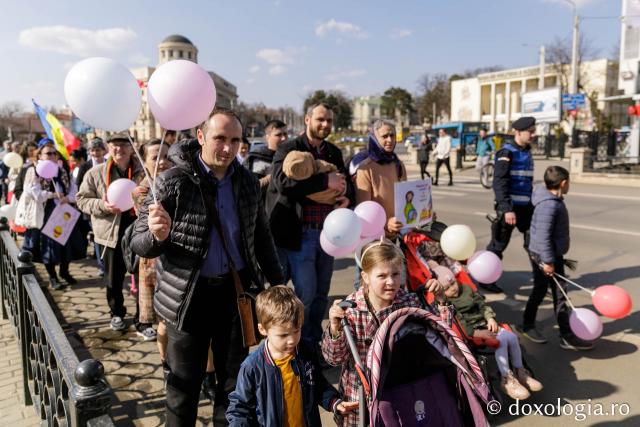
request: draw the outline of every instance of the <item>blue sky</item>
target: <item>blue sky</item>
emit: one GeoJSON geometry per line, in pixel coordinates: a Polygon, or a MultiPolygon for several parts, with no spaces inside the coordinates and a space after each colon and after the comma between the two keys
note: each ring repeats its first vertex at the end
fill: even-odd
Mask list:
{"type": "MultiPolygon", "coordinates": [[[[391,86],[401,86],[415,93],[419,77],[425,73],[451,73],[482,66],[498,65],[509,68],[537,64],[539,45],[553,40],[555,36],[571,36],[572,8],[563,0],[410,0],[381,1],[349,0],[177,1],[157,0],[61,1],[0,1],[3,20],[0,31],[0,104],[15,99],[27,107],[32,96],[43,105],[64,105],[63,83],[67,71],[78,60],[91,56],[109,56],[130,67],[157,64],[157,44],[167,35],[177,33],[188,37],[199,48],[199,63],[237,85],[240,99],[246,102],[262,102],[271,107],[288,105],[300,110],[305,94],[314,89],[340,89],[353,96],[379,93],[391,86]]],[[[620,22],[613,19],[590,19],[583,21],[582,30],[600,51],[600,57],[610,56],[620,37],[620,22]]],[[[580,16],[616,16],[620,14],[622,0],[576,0],[580,16]]]]}

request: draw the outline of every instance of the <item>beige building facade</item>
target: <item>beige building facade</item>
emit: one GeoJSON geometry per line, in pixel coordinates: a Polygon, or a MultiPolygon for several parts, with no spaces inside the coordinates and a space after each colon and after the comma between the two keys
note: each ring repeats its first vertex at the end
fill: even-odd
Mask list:
{"type": "MultiPolygon", "coordinates": [[[[171,35],[164,39],[158,46],[158,63],[157,67],[150,66],[132,69],[131,71],[140,84],[142,91],[142,105],[140,114],[138,118],[130,129],[130,133],[135,140],[142,141],[161,137],[163,130],[160,125],[154,118],[149,108],[147,100],[146,85],[155,69],[165,63],[172,60],[181,59],[198,62],[198,49],[189,39],[180,35],[171,35]]],[[[217,94],[216,107],[235,108],[238,98],[236,86],[213,71],[208,71],[215,85],[217,94]]]]}
{"type": "MultiPolygon", "coordinates": [[[[522,94],[539,90],[540,66],[527,67],[480,74],[476,77],[453,81],[451,85],[451,121],[484,122],[492,131],[503,132],[509,131],[512,122],[522,116],[522,94]]],[[[625,111],[605,102],[597,100],[617,93],[618,63],[607,59],[582,62],[580,69],[580,82],[583,87],[581,91],[595,97],[598,109],[616,125],[620,126],[624,120],[625,111]]],[[[544,89],[563,86],[563,77],[570,75],[567,68],[560,69],[555,65],[547,64],[544,70],[544,89]]],[[[589,101],[586,107],[578,112],[576,125],[579,129],[592,130],[596,125],[589,101]]]]}
{"type": "Polygon", "coordinates": [[[352,130],[361,133],[366,133],[373,122],[381,118],[390,119],[395,121],[397,133],[402,134],[402,129],[410,126],[410,114],[403,114],[397,109],[393,118],[387,117],[383,117],[381,110],[382,106],[382,97],[378,95],[371,96],[364,96],[355,98],[352,103],[352,130]]]}

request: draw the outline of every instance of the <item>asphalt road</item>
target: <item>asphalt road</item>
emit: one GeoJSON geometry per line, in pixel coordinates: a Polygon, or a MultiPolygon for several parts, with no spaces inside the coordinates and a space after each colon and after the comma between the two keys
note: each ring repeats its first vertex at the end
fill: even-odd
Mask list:
{"type": "MultiPolygon", "coordinates": [[[[577,271],[571,273],[571,278],[580,284],[593,289],[599,285],[614,283],[626,289],[636,303],[631,315],[621,321],[602,318],[605,330],[593,350],[585,352],[566,351],[560,348],[550,296],[542,305],[538,315],[540,329],[550,339],[547,344],[535,344],[523,339],[527,362],[544,385],[544,389],[516,407],[514,402],[507,401],[498,416],[491,420],[492,425],[523,426],[562,426],[571,425],[596,426],[621,425],[640,426],[640,393],[639,377],[640,317],[638,307],[640,303],[640,217],[640,189],[599,185],[573,184],[566,200],[571,222],[571,248],[567,257],[579,260],[577,271]]],[[[434,208],[440,221],[450,224],[468,224],[475,233],[479,248],[484,248],[490,239],[490,229],[485,214],[493,211],[493,192],[481,188],[473,170],[467,170],[463,173],[454,173],[454,187],[440,186],[433,189],[434,208]]],[[[499,283],[506,293],[486,296],[502,322],[519,323],[532,286],[530,265],[522,247],[522,236],[516,231],[504,256],[504,273],[499,283]]],[[[341,297],[351,292],[354,274],[352,259],[336,259],[331,296],[341,297]]],[[[590,294],[571,286],[570,296],[575,306],[591,308],[590,294]]],[[[562,162],[536,161],[536,179],[540,181],[546,166],[562,162]]],[[[417,167],[408,165],[409,179],[418,179],[417,167]]],[[[323,418],[323,425],[334,425],[327,413],[323,418]]],[[[337,372],[329,372],[333,380],[337,380],[337,372]]]]}

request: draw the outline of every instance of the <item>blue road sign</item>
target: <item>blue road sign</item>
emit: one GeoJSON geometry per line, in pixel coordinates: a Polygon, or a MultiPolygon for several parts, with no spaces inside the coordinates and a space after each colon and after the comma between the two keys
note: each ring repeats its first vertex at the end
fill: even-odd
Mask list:
{"type": "Polygon", "coordinates": [[[585,94],[581,93],[577,94],[562,94],[562,109],[566,111],[574,110],[578,109],[585,108],[586,104],[586,99],[585,94]]]}

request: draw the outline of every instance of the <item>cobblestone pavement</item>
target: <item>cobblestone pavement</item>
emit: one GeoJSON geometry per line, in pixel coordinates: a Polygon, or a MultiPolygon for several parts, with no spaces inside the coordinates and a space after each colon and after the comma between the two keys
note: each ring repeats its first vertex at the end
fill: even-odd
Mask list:
{"type": "Polygon", "coordinates": [[[40,419],[36,414],[32,406],[25,406],[22,388],[22,372],[19,351],[13,330],[8,320],[0,319],[0,424],[15,427],[32,426],[39,425],[40,419]]]}
{"type": "MultiPolygon", "coordinates": [[[[156,342],[144,342],[135,332],[130,315],[126,319],[130,325],[126,331],[114,331],[109,328],[110,317],[103,282],[93,260],[82,260],[71,264],[71,274],[80,282],[76,285],[56,292],[49,288],[49,292],[56,304],[59,311],[59,315],[66,323],[63,327],[72,338],[77,340],[76,352],[81,360],[90,357],[100,361],[104,364],[106,377],[114,393],[111,415],[117,426],[164,426],[164,391],[162,370],[156,342]]],[[[212,417],[212,410],[210,402],[203,398],[200,403],[198,415],[200,425],[207,425],[212,417]]],[[[134,298],[125,291],[125,303],[128,313],[135,313],[134,298]]],[[[41,277],[46,277],[43,266],[37,265],[41,277]]]]}

